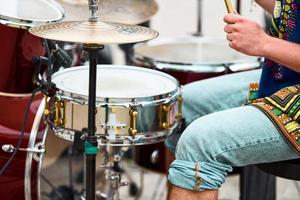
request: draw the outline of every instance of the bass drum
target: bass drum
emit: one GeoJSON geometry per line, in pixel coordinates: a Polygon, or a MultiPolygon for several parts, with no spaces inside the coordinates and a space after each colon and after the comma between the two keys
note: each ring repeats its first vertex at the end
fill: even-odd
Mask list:
{"type": "Polygon", "coordinates": [[[31,59],[35,56],[43,56],[45,53],[45,49],[40,38],[34,36],[28,33],[27,29],[33,26],[48,22],[60,21],[64,16],[62,8],[52,0],[38,0],[40,1],[32,0],[8,0],[10,1],[0,0],[0,4],[5,6],[0,6],[0,42],[1,46],[0,51],[0,72],[1,76],[0,83],[0,91],[10,93],[30,93],[34,87],[33,83],[34,67],[31,59]]]}
{"type": "MultiPolygon", "coordinates": [[[[33,154],[29,152],[20,150],[7,168],[1,176],[0,179],[0,188],[1,198],[8,200],[19,199],[30,199],[37,199],[37,170],[38,166],[36,161],[33,160],[33,154]]],[[[30,98],[31,94],[16,94],[0,93],[0,108],[1,112],[0,119],[0,147],[2,148],[0,151],[0,166],[2,167],[10,157],[12,152],[8,152],[16,146],[19,140],[21,127],[25,111],[30,98]]],[[[34,98],[29,111],[28,120],[26,125],[23,139],[20,147],[24,149],[28,148],[32,149],[36,146],[36,142],[41,142],[43,137],[43,131],[45,127],[42,123],[40,126],[42,110],[37,111],[40,104],[41,106],[41,100],[42,95],[38,94],[34,98]]]]}
{"type": "MultiPolygon", "coordinates": [[[[237,52],[229,47],[226,40],[218,38],[183,36],[184,37],[168,38],[163,38],[150,41],[146,43],[135,45],[132,61],[135,65],[154,69],[165,72],[175,77],[183,85],[195,81],[232,73],[256,69],[260,67],[260,58],[247,56],[237,52]]],[[[134,147],[133,156],[137,164],[146,168],[160,172],[166,172],[168,167],[166,156],[166,149],[164,144],[162,141],[161,143],[150,145],[134,147]]]]}
{"type": "MultiPolygon", "coordinates": [[[[54,0],[8,0],[0,0],[0,40],[1,45],[0,52],[0,142],[0,146],[3,150],[0,150],[0,165],[1,167],[7,162],[11,155],[19,140],[22,125],[25,111],[34,87],[33,81],[34,71],[34,67],[32,61],[33,56],[42,56],[46,53],[41,39],[31,35],[27,31],[28,28],[48,22],[60,21],[64,16],[63,10],[54,0]]],[[[37,173],[38,167],[38,162],[33,159],[40,160],[25,149],[36,150],[36,141],[42,142],[44,126],[39,126],[42,114],[42,110],[38,110],[42,97],[41,93],[34,97],[30,109],[23,139],[21,145],[22,150],[18,150],[15,157],[0,177],[0,187],[1,199],[9,200],[22,199],[38,199],[38,189],[37,191],[38,177],[37,173]]]]}

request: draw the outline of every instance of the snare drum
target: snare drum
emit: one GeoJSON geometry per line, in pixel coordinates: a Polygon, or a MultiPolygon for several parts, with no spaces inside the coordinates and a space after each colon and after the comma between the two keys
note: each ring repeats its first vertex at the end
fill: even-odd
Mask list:
{"type": "Polygon", "coordinates": [[[146,43],[134,45],[134,55],[132,59],[135,65],[151,68],[166,72],[177,78],[182,85],[194,81],[221,75],[233,72],[241,71],[258,68],[260,65],[260,59],[256,57],[252,57],[244,55],[230,48],[227,41],[223,39],[215,38],[197,37],[188,36],[183,37],[160,39],[153,40],[146,43]]]}
{"type": "MultiPolygon", "coordinates": [[[[97,94],[96,105],[97,109],[96,120],[96,132],[99,146],[104,145],[118,146],[152,144],[164,140],[166,136],[176,128],[181,116],[181,112],[182,98],[180,98],[181,92],[179,85],[176,79],[167,74],[154,70],[137,67],[128,66],[102,65],[97,67],[97,94]]],[[[83,66],[74,68],[65,69],[54,74],[52,80],[55,84],[58,90],[57,94],[50,102],[48,106],[50,113],[47,120],[56,135],[66,140],[73,141],[75,132],[79,132],[87,127],[88,105],[88,67],[83,66]]]]}
{"type": "Polygon", "coordinates": [[[42,56],[45,54],[45,50],[40,39],[28,33],[26,29],[33,26],[42,24],[42,23],[58,21],[62,19],[64,15],[62,8],[52,0],[0,0],[0,42],[1,46],[0,51],[0,92],[21,93],[31,92],[33,88],[33,81],[34,67],[32,61],[33,56],[42,56]]]}

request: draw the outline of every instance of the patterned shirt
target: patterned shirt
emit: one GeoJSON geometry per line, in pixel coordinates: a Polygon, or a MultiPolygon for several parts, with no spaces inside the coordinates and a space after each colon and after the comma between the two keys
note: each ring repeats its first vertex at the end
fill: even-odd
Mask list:
{"type": "MultiPolygon", "coordinates": [[[[271,27],[269,31],[270,35],[277,38],[290,41],[296,43],[300,43],[300,0],[277,0],[275,6],[274,10],[272,23],[271,27]]],[[[258,95],[260,97],[270,96],[270,95],[283,88],[288,86],[295,85],[300,83],[300,73],[294,71],[271,60],[265,58],[265,62],[263,63],[263,67],[260,83],[260,89],[258,95]]]]}

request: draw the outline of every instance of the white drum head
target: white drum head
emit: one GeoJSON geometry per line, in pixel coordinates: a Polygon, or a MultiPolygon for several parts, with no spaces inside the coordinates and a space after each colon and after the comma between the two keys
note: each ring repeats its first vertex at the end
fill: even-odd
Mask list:
{"type": "MultiPolygon", "coordinates": [[[[176,79],[164,73],[157,71],[139,67],[127,66],[106,65],[102,65],[97,67],[97,98],[113,98],[120,99],[127,98],[125,99],[151,97],[170,93],[176,91],[178,88],[178,83],[176,79]]],[[[89,67],[84,66],[66,69],[53,74],[52,81],[57,85],[55,86],[65,93],[74,94],[84,96],[88,96],[88,91],[89,67]]]]}
{"type": "Polygon", "coordinates": [[[134,52],[136,57],[142,57],[153,60],[154,63],[162,63],[194,65],[220,65],[231,64],[239,62],[252,61],[257,61],[258,57],[251,57],[240,53],[232,49],[228,46],[228,42],[224,39],[216,38],[198,37],[194,37],[191,36],[187,37],[180,37],[174,38],[158,39],[150,41],[145,44],[139,44],[135,46],[134,52]]]}
{"type": "Polygon", "coordinates": [[[58,5],[55,1],[51,0],[0,0],[0,23],[7,25],[13,24],[31,27],[31,26],[48,22],[52,22],[61,20],[64,16],[64,12],[61,6],[58,5]]]}

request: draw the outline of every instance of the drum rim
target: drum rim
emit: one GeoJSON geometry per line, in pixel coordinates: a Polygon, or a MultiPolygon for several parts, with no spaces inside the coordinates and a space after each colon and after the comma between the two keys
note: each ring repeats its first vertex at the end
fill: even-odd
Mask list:
{"type": "Polygon", "coordinates": [[[40,25],[45,23],[56,22],[63,20],[65,17],[65,11],[63,7],[58,3],[54,0],[45,0],[47,1],[55,7],[57,8],[61,15],[60,18],[48,20],[42,21],[44,20],[39,21],[30,19],[13,17],[14,16],[8,16],[0,14],[0,24],[12,27],[20,28],[24,29],[28,29],[35,26],[40,25]]]}
{"type": "MultiPolygon", "coordinates": [[[[152,96],[123,98],[97,97],[96,100],[96,106],[111,105],[117,105],[127,107],[131,105],[147,105],[154,104],[166,101],[166,102],[171,101],[175,98],[180,95],[181,91],[180,84],[178,80],[172,76],[163,72],[151,69],[134,66],[124,65],[99,65],[96,67],[104,69],[133,69],[137,71],[149,72],[157,74],[167,78],[176,85],[174,90],[163,94],[154,95],[152,96]]],[[[69,101],[83,105],[87,105],[88,101],[88,96],[86,95],[78,94],[66,91],[65,91],[57,87],[58,91],[55,96],[59,99],[69,101]]],[[[83,69],[88,69],[88,66],[78,66],[79,67],[74,67],[62,70],[52,75],[52,80],[57,76],[58,76],[69,71],[76,71],[80,67],[83,69]]]]}
{"type": "Polygon", "coordinates": [[[233,65],[237,66],[240,64],[244,65],[248,63],[252,65],[257,62],[257,67],[259,67],[261,62],[261,57],[251,57],[243,59],[238,59],[233,62],[224,63],[208,62],[199,63],[179,62],[165,61],[161,60],[157,60],[146,55],[139,54],[136,50],[140,47],[145,47],[148,45],[159,45],[173,42],[174,43],[186,42],[187,39],[191,42],[196,41],[217,43],[216,39],[217,41],[227,41],[223,38],[219,37],[211,37],[203,36],[205,37],[189,36],[178,36],[174,37],[170,37],[166,38],[162,37],[161,38],[142,43],[135,44],[133,48],[134,52],[132,56],[133,63],[143,63],[146,67],[150,67],[155,69],[177,71],[181,72],[214,73],[220,73],[225,72],[233,65]],[[186,67],[189,66],[189,68],[186,67]]]}

